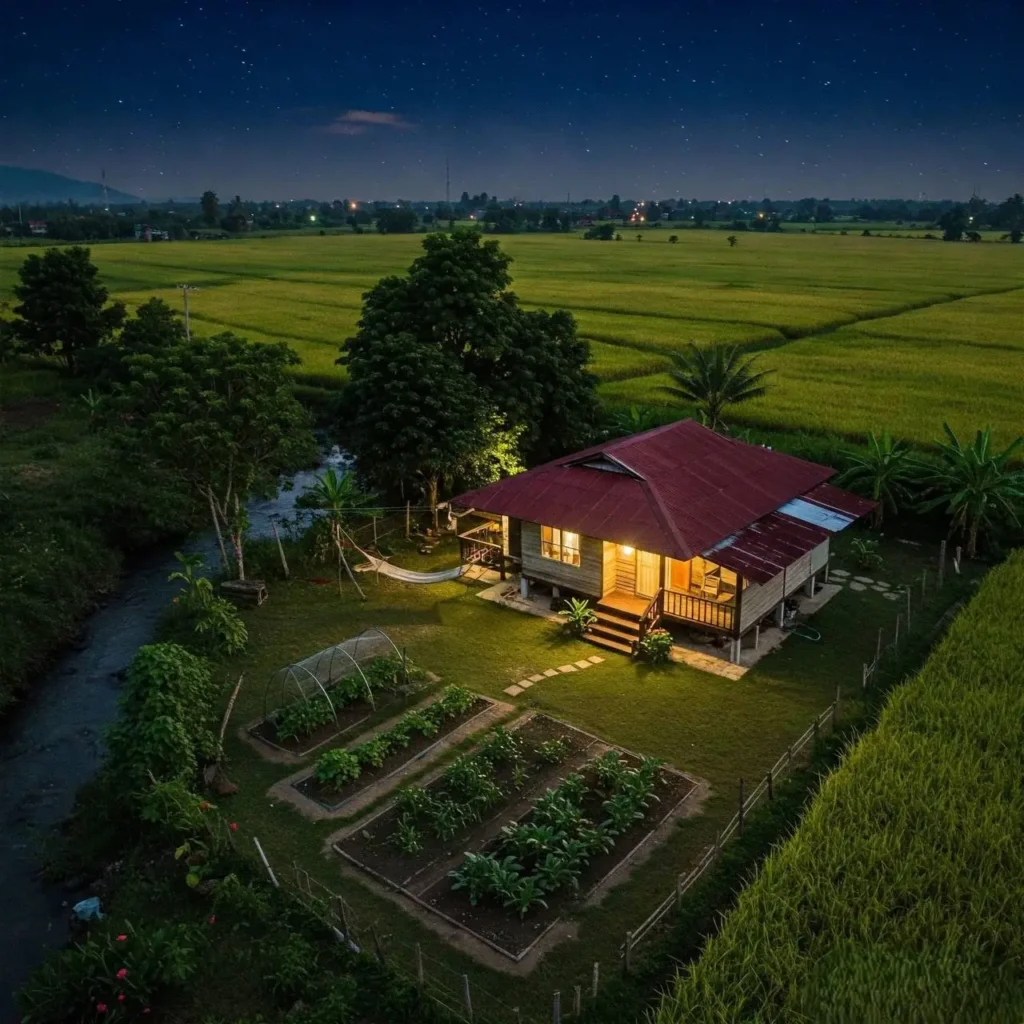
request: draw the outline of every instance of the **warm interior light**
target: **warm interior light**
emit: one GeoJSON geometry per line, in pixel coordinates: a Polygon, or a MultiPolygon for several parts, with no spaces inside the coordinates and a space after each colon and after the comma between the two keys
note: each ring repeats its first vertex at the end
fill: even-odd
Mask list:
{"type": "Polygon", "coordinates": [[[635,550],[632,546],[620,546],[621,553],[627,556],[633,555],[635,550]]]}

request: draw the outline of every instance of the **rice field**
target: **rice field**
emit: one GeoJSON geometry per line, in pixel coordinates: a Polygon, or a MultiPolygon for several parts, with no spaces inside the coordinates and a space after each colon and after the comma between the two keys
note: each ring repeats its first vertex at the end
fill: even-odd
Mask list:
{"type": "MultiPolygon", "coordinates": [[[[884,427],[921,442],[936,437],[944,417],[961,430],[991,422],[1001,440],[1017,434],[1023,425],[1015,394],[1024,380],[1024,248],[1004,244],[954,245],[922,240],[817,234],[741,235],[736,248],[729,248],[724,231],[684,231],[678,244],[669,245],[669,231],[647,230],[639,244],[630,232],[618,243],[585,242],[578,236],[499,236],[513,259],[513,288],[527,308],[570,308],[592,345],[593,365],[607,403],[662,404],[659,388],[671,354],[692,341],[702,345],[737,345],[764,352],[761,363],[776,370],[769,396],[738,411],[735,418],[751,424],[824,430],[855,436],[884,427]]],[[[177,306],[177,284],[185,281],[201,289],[191,297],[193,328],[199,334],[231,329],[256,341],[287,341],[303,359],[295,374],[304,384],[330,388],[341,382],[343,370],[335,364],[339,345],[356,329],[362,294],[384,275],[403,271],[419,252],[420,237],[342,234],[145,245],[134,243],[96,246],[93,255],[112,294],[134,307],[154,294],[177,306]]],[[[0,302],[7,298],[26,249],[0,248],[0,302]]]]}
{"type": "Polygon", "coordinates": [[[918,676],[893,692],[876,730],[865,736],[823,785],[794,836],[769,859],[696,964],[669,990],[655,1019],[660,1024],[736,1021],[1006,1021],[1023,1019],[1024,991],[1019,968],[1024,956],[1024,909],[1019,890],[1024,868],[1024,798],[1019,782],[1024,768],[1024,640],[1015,623],[1024,594],[1024,551],[992,571],[918,676]]]}

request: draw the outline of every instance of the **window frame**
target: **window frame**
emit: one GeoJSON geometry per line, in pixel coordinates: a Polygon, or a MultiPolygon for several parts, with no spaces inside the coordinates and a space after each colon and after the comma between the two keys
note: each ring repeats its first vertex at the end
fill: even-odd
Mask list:
{"type": "Polygon", "coordinates": [[[581,535],[577,532],[540,524],[540,557],[579,569],[582,561],[581,535]]]}

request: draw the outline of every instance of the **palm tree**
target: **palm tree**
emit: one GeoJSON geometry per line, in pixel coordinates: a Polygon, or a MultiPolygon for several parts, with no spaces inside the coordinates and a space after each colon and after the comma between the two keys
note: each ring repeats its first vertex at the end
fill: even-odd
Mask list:
{"type": "Polygon", "coordinates": [[[872,525],[876,528],[881,526],[886,508],[894,514],[913,500],[913,487],[921,480],[921,466],[914,461],[912,448],[904,442],[893,438],[887,431],[883,431],[880,437],[871,432],[868,437],[868,451],[864,455],[854,452],[847,452],[849,466],[835,481],[841,486],[848,486],[855,491],[871,498],[877,503],[872,518],[872,525]]]}
{"type": "Polygon", "coordinates": [[[695,404],[705,425],[716,431],[723,430],[722,412],[727,405],[736,404],[763,396],[766,392],[765,378],[772,370],[754,371],[755,357],[743,358],[738,347],[726,349],[721,347],[701,348],[691,342],[687,352],[671,352],[673,365],[668,372],[675,386],[660,388],[676,398],[695,404]]]}
{"type": "Polygon", "coordinates": [[[356,580],[344,553],[343,540],[348,525],[354,519],[373,515],[366,509],[377,499],[360,490],[351,472],[340,475],[331,466],[313,485],[304,491],[297,503],[304,507],[326,510],[332,540],[338,554],[338,573],[339,595],[341,591],[342,566],[362,599],[367,599],[356,580]]]}
{"type": "Polygon", "coordinates": [[[1008,469],[1010,456],[1024,444],[1024,437],[1019,437],[1000,453],[993,452],[990,427],[978,431],[972,445],[964,447],[947,423],[942,426],[949,442],[939,444],[942,465],[921,481],[934,496],[919,507],[924,512],[944,506],[952,518],[950,533],[957,530],[966,534],[968,558],[976,554],[978,536],[1002,518],[1020,526],[1018,511],[1024,502],[1024,471],[1008,469]]]}

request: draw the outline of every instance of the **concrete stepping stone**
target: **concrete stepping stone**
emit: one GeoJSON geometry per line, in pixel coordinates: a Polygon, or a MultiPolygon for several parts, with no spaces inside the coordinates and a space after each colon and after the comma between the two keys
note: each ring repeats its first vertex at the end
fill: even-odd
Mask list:
{"type": "Polygon", "coordinates": [[[875,584],[870,588],[874,591],[880,593],[886,594],[887,588],[875,584]]]}
{"type": "Polygon", "coordinates": [[[554,669],[547,669],[543,674],[544,677],[552,677],[558,675],[558,670],[554,669]]]}
{"type": "Polygon", "coordinates": [[[874,584],[878,587],[884,589],[889,589],[891,585],[887,581],[879,580],[874,584]]]}
{"type": "Polygon", "coordinates": [[[899,600],[900,596],[897,592],[888,591],[884,592],[882,596],[887,599],[893,601],[899,600]]]}
{"type": "Polygon", "coordinates": [[[517,684],[522,690],[524,690],[531,688],[533,684],[529,679],[520,680],[517,684]]]}
{"type": "Polygon", "coordinates": [[[853,581],[866,585],[872,585],[875,581],[871,578],[864,576],[855,576],[853,581]]]}
{"type": "Polygon", "coordinates": [[[589,656],[587,660],[592,664],[598,664],[603,663],[605,659],[601,656],[593,655],[589,656]]]}
{"type": "Polygon", "coordinates": [[[539,674],[534,674],[529,677],[529,682],[534,683],[542,681],[545,675],[539,674]]]}
{"type": "Polygon", "coordinates": [[[854,581],[849,584],[849,588],[854,591],[866,591],[867,587],[862,583],[854,581]]]}
{"type": "Polygon", "coordinates": [[[578,671],[575,665],[567,664],[562,666],[559,666],[557,671],[560,673],[569,673],[578,671]]]}
{"type": "Polygon", "coordinates": [[[515,685],[510,685],[509,687],[505,688],[503,692],[510,696],[516,696],[520,695],[523,691],[519,686],[515,685]]]}
{"type": "Polygon", "coordinates": [[[850,576],[850,574],[847,570],[836,569],[829,572],[830,577],[836,577],[844,579],[850,576]]]}
{"type": "Polygon", "coordinates": [[[576,667],[580,669],[587,669],[591,666],[591,662],[585,658],[575,662],[576,667]]]}

